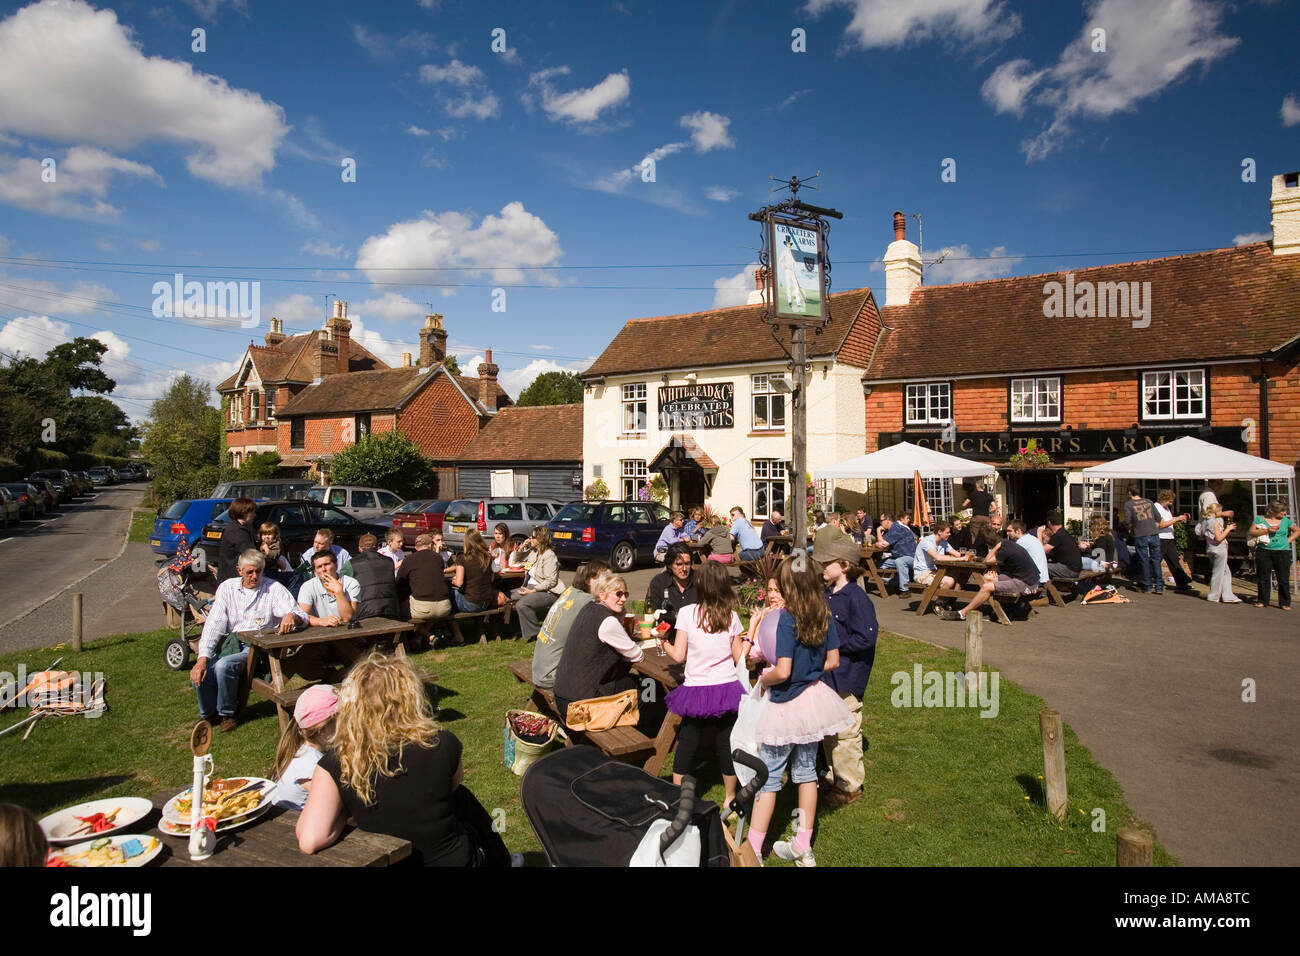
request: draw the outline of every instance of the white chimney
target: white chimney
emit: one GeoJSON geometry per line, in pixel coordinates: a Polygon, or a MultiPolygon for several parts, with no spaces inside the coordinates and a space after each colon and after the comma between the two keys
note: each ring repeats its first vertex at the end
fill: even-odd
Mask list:
{"type": "Polygon", "coordinates": [[[906,218],[902,212],[896,211],[893,216],[895,239],[887,248],[883,261],[886,277],[886,289],[885,306],[905,305],[909,303],[911,292],[921,285],[922,267],[920,252],[917,246],[905,238],[906,218]]]}
{"type": "Polygon", "coordinates": [[[1274,255],[1296,254],[1300,252],[1300,173],[1293,172],[1274,176],[1272,180],[1272,188],[1270,200],[1272,218],[1273,248],[1274,255]]]}
{"type": "Polygon", "coordinates": [[[760,266],[755,270],[755,279],[756,287],[748,293],[746,303],[748,305],[764,304],[767,300],[766,291],[766,286],[767,270],[760,266]]]}

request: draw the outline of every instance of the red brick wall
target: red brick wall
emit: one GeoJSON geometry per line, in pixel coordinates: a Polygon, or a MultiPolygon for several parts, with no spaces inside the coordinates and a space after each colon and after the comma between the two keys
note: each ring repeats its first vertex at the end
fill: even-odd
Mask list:
{"type": "Polygon", "coordinates": [[[425,454],[436,461],[448,461],[457,457],[479,431],[479,420],[476,413],[446,376],[441,374],[399,412],[398,426],[425,454]]]}

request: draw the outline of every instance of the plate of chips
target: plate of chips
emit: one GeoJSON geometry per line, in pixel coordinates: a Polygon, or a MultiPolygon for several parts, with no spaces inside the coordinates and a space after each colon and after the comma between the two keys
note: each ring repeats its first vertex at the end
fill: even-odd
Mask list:
{"type": "MultiPolygon", "coordinates": [[[[205,783],[201,816],[214,817],[219,825],[227,821],[240,819],[265,808],[272,802],[276,786],[274,781],[258,777],[241,777],[225,779],[214,776],[205,783]]],[[[185,827],[187,833],[191,820],[191,788],[187,788],[167,802],[163,809],[162,817],[167,823],[185,827]]]]}
{"type": "Polygon", "coordinates": [[[144,835],[121,834],[88,841],[51,853],[49,865],[75,867],[142,867],[162,852],[163,842],[155,837],[144,835]]]}

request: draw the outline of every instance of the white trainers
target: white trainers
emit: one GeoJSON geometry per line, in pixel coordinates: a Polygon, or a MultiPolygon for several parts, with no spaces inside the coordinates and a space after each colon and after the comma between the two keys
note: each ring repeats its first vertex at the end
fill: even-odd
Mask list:
{"type": "Polygon", "coordinates": [[[792,847],[792,842],[778,841],[773,846],[773,853],[783,860],[794,861],[797,867],[816,867],[817,865],[811,846],[800,855],[795,853],[792,847]]]}

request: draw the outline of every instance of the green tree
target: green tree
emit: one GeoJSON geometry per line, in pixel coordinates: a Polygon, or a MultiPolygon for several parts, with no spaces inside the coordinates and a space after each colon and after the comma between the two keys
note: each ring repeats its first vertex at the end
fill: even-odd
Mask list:
{"type": "Polygon", "coordinates": [[[583,400],[583,387],[580,377],[575,373],[559,371],[542,372],[519,396],[515,404],[522,407],[548,405],[581,404],[583,400]]]}
{"type": "Polygon", "coordinates": [[[208,383],[183,375],[173,381],[162,397],[153,403],[149,420],[143,427],[142,453],[153,465],[154,475],[153,488],[155,503],[162,508],[180,498],[209,496],[219,479],[219,453],[222,437],[221,413],[208,402],[210,391],[208,383]]]}
{"type": "Polygon", "coordinates": [[[399,430],[371,434],[333,456],[330,471],[330,483],[372,486],[390,490],[404,498],[418,497],[431,483],[432,461],[423,455],[415,444],[399,430]]]}
{"type": "Polygon", "coordinates": [[[276,476],[276,470],[283,459],[277,452],[260,452],[249,454],[238,470],[238,478],[242,480],[249,480],[268,479],[276,476]]]}
{"type": "Polygon", "coordinates": [[[462,374],[456,355],[447,355],[444,359],[442,364],[448,371],[454,375],[458,375],[462,374]]]}
{"type": "Polygon", "coordinates": [[[53,347],[43,359],[20,356],[0,366],[0,418],[6,425],[0,432],[0,455],[31,463],[46,434],[46,420],[53,420],[55,438],[46,444],[59,452],[72,453],[88,450],[95,440],[97,427],[129,428],[129,423],[111,402],[91,396],[73,396],[74,391],[104,394],[112,391],[116,384],[99,367],[108,346],[95,338],[79,337],[53,347]]]}

